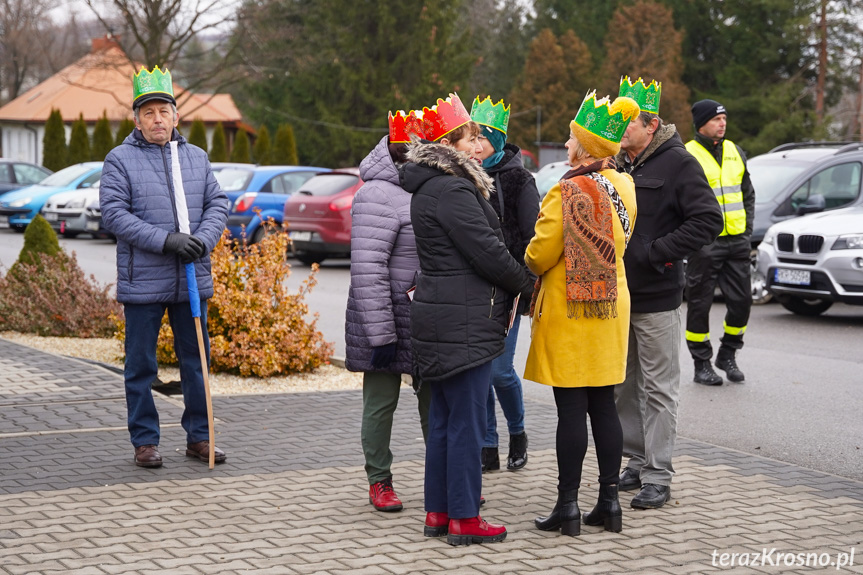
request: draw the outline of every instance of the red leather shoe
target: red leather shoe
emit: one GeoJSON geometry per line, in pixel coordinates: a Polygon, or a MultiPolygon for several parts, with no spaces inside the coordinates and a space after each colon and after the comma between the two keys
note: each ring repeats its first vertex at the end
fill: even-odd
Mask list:
{"type": "Polygon", "coordinates": [[[447,513],[428,512],[425,520],[424,535],[426,537],[441,537],[447,535],[448,533],[449,518],[447,513]]]}
{"type": "Polygon", "coordinates": [[[402,510],[403,506],[393,488],[391,477],[379,482],[371,485],[369,489],[369,501],[377,510],[385,512],[392,512],[402,510]]]}
{"type": "Polygon", "coordinates": [[[506,537],[507,533],[506,528],[502,525],[491,524],[482,519],[479,515],[475,517],[463,519],[450,519],[448,528],[447,543],[454,546],[463,545],[469,545],[473,543],[486,543],[503,541],[506,537]]]}

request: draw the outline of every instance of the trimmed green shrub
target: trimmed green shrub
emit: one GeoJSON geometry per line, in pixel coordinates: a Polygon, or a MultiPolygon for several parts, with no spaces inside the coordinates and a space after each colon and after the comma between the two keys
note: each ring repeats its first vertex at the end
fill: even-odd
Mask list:
{"type": "Polygon", "coordinates": [[[247,163],[251,162],[249,139],[246,131],[242,129],[238,129],[236,134],[233,148],[231,153],[230,160],[232,162],[247,163]]]}
{"type": "Polygon", "coordinates": [[[254,162],[260,165],[271,165],[272,163],[270,158],[271,154],[270,138],[266,125],[262,125],[258,131],[256,140],[253,149],[253,156],[254,162]]]}
{"type": "Polygon", "coordinates": [[[90,160],[90,147],[86,124],[83,118],[83,114],[80,114],[78,119],[73,123],[69,141],[68,154],[68,159],[69,165],[72,165],[90,160]]]}
{"type": "Polygon", "coordinates": [[[103,161],[114,146],[114,138],[111,130],[110,123],[107,117],[107,112],[103,110],[103,116],[97,122],[94,129],[92,137],[91,155],[90,159],[94,161],[103,161]]]}
{"type": "Polygon", "coordinates": [[[210,162],[226,162],[228,157],[227,152],[225,136],[223,125],[220,121],[215,127],[212,138],[212,144],[209,152],[210,162]]]}
{"type": "Polygon", "coordinates": [[[65,129],[60,111],[53,108],[45,125],[45,132],[43,140],[43,166],[53,171],[57,171],[68,166],[68,149],[66,144],[65,129]]]}
{"type": "Polygon", "coordinates": [[[281,124],[276,133],[272,154],[272,162],[276,165],[299,165],[298,156],[292,127],[288,124],[281,124]]]}
{"type": "Polygon", "coordinates": [[[124,118],[119,125],[114,144],[115,144],[115,147],[121,145],[125,139],[125,138],[129,136],[135,128],[135,125],[133,120],[129,118],[124,118]]]}
{"type": "Polygon", "coordinates": [[[200,118],[196,117],[191,124],[189,135],[187,139],[189,143],[198,147],[207,152],[208,147],[207,143],[206,130],[203,122],[200,118]]]}

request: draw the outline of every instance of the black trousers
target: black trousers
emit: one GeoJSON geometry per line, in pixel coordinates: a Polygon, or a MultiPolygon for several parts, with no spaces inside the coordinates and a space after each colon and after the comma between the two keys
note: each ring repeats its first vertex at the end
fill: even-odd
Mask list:
{"type": "Polygon", "coordinates": [[[590,415],[591,428],[597,455],[599,470],[599,484],[618,484],[623,448],[622,430],[614,400],[614,386],[603,387],[553,388],[558,414],[556,445],[559,474],[558,490],[562,491],[578,489],[581,481],[583,459],[587,450],[587,430],[586,415],[590,415]]]}
{"type": "Polygon", "coordinates": [[[721,346],[730,350],[738,350],[743,347],[743,337],[749,318],[752,304],[750,254],[751,246],[748,236],[721,237],[688,257],[686,272],[686,296],[687,302],[686,335],[687,345],[694,360],[711,360],[713,355],[710,340],[709,316],[715,289],[718,285],[724,296],[727,308],[726,312],[721,346]]]}

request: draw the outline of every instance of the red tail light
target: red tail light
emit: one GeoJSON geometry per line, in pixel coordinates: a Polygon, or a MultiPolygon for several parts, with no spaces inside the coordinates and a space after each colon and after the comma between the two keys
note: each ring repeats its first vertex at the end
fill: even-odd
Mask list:
{"type": "Polygon", "coordinates": [[[353,196],[349,195],[337,199],[330,202],[328,206],[329,210],[334,211],[339,211],[343,210],[348,209],[352,206],[353,196]]]}
{"type": "Polygon", "coordinates": [[[257,195],[256,193],[244,193],[235,201],[234,208],[234,212],[243,212],[247,210],[252,206],[257,195]]]}

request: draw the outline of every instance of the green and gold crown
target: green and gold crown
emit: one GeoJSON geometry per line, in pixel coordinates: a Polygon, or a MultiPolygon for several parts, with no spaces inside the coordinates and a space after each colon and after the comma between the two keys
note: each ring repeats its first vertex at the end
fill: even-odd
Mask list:
{"type": "Polygon", "coordinates": [[[498,130],[506,135],[510,116],[510,107],[505,105],[502,99],[496,104],[493,105],[489,95],[480,102],[479,95],[474,100],[470,114],[471,120],[478,124],[490,127],[498,130]]]}
{"type": "Polygon", "coordinates": [[[642,111],[658,115],[661,94],[662,84],[654,80],[647,86],[641,77],[633,83],[628,75],[621,78],[620,85],[619,96],[624,96],[634,99],[639,105],[642,111]]]}
{"type": "Polygon", "coordinates": [[[631,119],[639,114],[640,108],[636,101],[628,97],[618,97],[613,103],[609,103],[608,97],[596,100],[595,91],[591,91],[585,98],[574,120],[569,124],[573,133],[588,153],[595,158],[599,159],[616,154],[620,148],[620,142],[631,119]]]}
{"type": "Polygon", "coordinates": [[[133,109],[148,101],[155,99],[159,99],[168,101],[176,105],[176,101],[174,97],[172,78],[170,71],[166,69],[163,71],[156,65],[151,73],[143,65],[141,69],[133,78],[133,109]]]}

